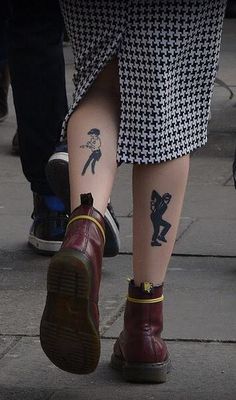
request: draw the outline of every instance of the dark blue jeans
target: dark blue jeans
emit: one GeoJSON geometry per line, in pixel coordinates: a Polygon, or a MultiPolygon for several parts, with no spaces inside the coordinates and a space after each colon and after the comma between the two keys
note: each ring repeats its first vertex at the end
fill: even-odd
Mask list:
{"type": "Polygon", "coordinates": [[[49,158],[52,154],[59,139],[63,120],[67,111],[67,102],[65,84],[65,68],[62,43],[63,23],[59,5],[57,0],[10,0],[10,16],[8,26],[8,59],[10,70],[12,88],[18,126],[21,157],[23,172],[30,183],[32,191],[41,194],[52,194],[45,175],[45,167],[49,158]]]}
{"type": "Polygon", "coordinates": [[[0,66],[6,63],[7,61],[7,39],[6,34],[7,20],[9,13],[9,3],[5,1],[6,2],[1,2],[4,4],[1,4],[0,21],[0,66]]]}
{"type": "Polygon", "coordinates": [[[6,41],[6,36],[5,38],[6,32],[5,25],[5,21],[1,21],[1,18],[0,20],[0,66],[6,63],[7,61],[6,41]]]}

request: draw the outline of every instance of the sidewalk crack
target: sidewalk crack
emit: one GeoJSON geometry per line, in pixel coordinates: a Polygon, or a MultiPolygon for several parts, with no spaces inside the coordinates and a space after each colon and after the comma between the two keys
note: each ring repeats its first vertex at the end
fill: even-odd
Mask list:
{"type": "Polygon", "coordinates": [[[197,220],[196,217],[195,219],[191,219],[191,221],[187,227],[183,230],[181,234],[177,237],[175,242],[177,243],[184,235],[197,220]]]}
{"type": "Polygon", "coordinates": [[[20,342],[21,338],[22,337],[14,337],[13,341],[9,344],[9,347],[8,345],[4,351],[3,349],[3,351],[0,355],[0,360],[3,359],[6,354],[10,351],[20,342]]]}
{"type": "Polygon", "coordinates": [[[122,301],[111,316],[104,320],[104,321],[101,326],[100,331],[100,335],[102,339],[103,337],[103,336],[107,330],[111,329],[110,328],[113,324],[122,314],[123,313],[125,308],[126,300],[125,300],[123,301],[122,301]]]}

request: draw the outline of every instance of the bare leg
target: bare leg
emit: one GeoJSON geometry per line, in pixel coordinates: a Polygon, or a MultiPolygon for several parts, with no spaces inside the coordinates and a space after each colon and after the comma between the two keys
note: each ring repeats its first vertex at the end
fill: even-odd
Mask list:
{"type": "MultiPolygon", "coordinates": [[[[119,126],[119,89],[117,60],[115,58],[102,72],[70,119],[68,126],[68,141],[70,165],[71,209],[75,209],[80,203],[80,194],[89,192],[93,194],[95,208],[104,214],[111,191],[117,167],[116,163],[117,137],[119,126]],[[93,165],[95,173],[94,174],[90,164],[83,176],[82,172],[91,155],[91,149],[84,147],[90,139],[88,133],[94,129],[100,130],[101,156],[93,165]]],[[[175,241],[187,181],[189,164],[189,157],[186,156],[175,160],[160,164],[142,166],[134,165],[133,173],[134,218],[133,219],[134,245],[133,254],[134,278],[137,285],[145,281],[152,281],[155,285],[163,282],[175,241]],[[165,237],[166,241],[156,239],[161,246],[151,246],[154,230],[154,226],[151,219],[150,203],[153,190],[157,191],[160,197],[169,192],[171,199],[166,210],[160,219],[171,225],[165,237]]],[[[160,225],[160,236],[163,232],[164,226],[160,225]]]]}
{"type": "Polygon", "coordinates": [[[116,161],[117,143],[117,138],[119,126],[120,106],[118,65],[117,59],[113,59],[104,69],[70,118],[68,125],[69,172],[70,176],[71,206],[72,212],[80,203],[80,194],[91,192],[94,199],[94,207],[104,215],[110,195],[117,167],[116,161]],[[82,174],[84,167],[91,156],[94,150],[98,152],[94,161],[91,161],[83,176],[82,174]],[[91,130],[99,131],[98,136],[91,134],[91,130]]]}
{"type": "Polygon", "coordinates": [[[134,205],[133,228],[133,263],[135,284],[139,285],[142,282],[151,282],[155,284],[160,284],[164,281],[167,268],[174,245],[183,202],[187,180],[189,167],[189,156],[185,156],[178,159],[159,164],[151,165],[134,165],[133,170],[133,189],[134,205]],[[157,239],[158,245],[151,245],[154,229],[150,214],[155,219],[161,218],[171,225],[165,237],[166,243],[163,239],[162,232],[165,228],[161,224],[158,236],[161,240],[157,239]],[[167,201],[162,200],[161,206],[159,201],[154,202],[153,207],[156,211],[151,210],[151,197],[154,190],[162,197],[166,194],[170,194],[168,203],[168,196],[166,196],[167,201]]]}
{"type": "Polygon", "coordinates": [[[119,124],[119,92],[117,64],[115,59],[103,71],[70,119],[68,127],[70,182],[71,186],[72,212],[61,249],[51,260],[48,273],[48,295],[41,323],[40,334],[42,347],[49,359],[60,368],[69,372],[81,374],[93,372],[99,362],[100,352],[98,297],[105,240],[105,220],[101,215],[106,209],[116,170],[116,151],[117,135],[119,124]],[[80,195],[86,193],[91,195],[84,195],[80,200],[80,195]]]}

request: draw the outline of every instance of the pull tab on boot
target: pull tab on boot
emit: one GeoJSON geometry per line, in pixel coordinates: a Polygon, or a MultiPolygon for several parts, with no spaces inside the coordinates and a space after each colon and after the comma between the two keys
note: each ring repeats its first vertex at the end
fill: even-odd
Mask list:
{"type": "Polygon", "coordinates": [[[81,194],[80,199],[81,197],[81,205],[83,205],[91,207],[93,206],[93,198],[91,193],[87,193],[85,194],[81,194]]]}

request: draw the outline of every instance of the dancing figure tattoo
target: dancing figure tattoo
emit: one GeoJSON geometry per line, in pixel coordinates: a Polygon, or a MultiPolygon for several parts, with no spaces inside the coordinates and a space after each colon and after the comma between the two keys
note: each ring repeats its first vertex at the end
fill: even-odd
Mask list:
{"type": "Polygon", "coordinates": [[[90,137],[89,141],[84,145],[81,145],[80,148],[88,148],[91,152],[91,154],[85,164],[81,175],[85,175],[86,171],[90,164],[91,164],[91,170],[94,175],[95,173],[95,166],[96,162],[100,159],[102,154],[100,148],[101,147],[100,130],[96,128],[92,128],[88,133],[90,137]]]}
{"type": "Polygon", "coordinates": [[[154,190],[152,191],[151,200],[151,215],[150,215],[153,226],[154,232],[152,238],[151,245],[154,246],[159,246],[163,245],[159,242],[161,241],[166,243],[167,241],[165,237],[171,227],[171,224],[163,219],[163,215],[166,211],[167,209],[172,196],[168,193],[165,193],[162,197],[158,192],[154,190]],[[161,226],[162,228],[161,232],[160,233],[161,226]]]}

